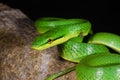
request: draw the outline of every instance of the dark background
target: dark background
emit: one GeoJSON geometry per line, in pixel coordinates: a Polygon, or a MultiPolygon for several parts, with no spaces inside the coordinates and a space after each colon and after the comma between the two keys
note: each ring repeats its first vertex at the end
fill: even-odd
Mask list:
{"type": "Polygon", "coordinates": [[[119,31],[120,21],[120,17],[119,10],[120,12],[119,5],[119,0],[117,2],[114,0],[115,1],[109,0],[111,1],[99,0],[88,0],[90,1],[84,0],[77,0],[79,1],[73,0],[54,0],[56,1],[50,0],[0,0],[0,2],[4,3],[14,8],[20,9],[24,13],[30,18],[33,20],[35,20],[40,17],[55,17],[72,18],[83,18],[87,19],[91,21],[93,30],[94,32],[103,31],[116,33],[120,35],[119,31]]]}

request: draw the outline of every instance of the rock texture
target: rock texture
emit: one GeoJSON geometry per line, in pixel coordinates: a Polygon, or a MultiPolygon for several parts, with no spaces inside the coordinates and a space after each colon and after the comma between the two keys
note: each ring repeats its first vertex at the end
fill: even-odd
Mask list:
{"type": "MultiPolygon", "coordinates": [[[[60,58],[60,54],[58,51],[57,46],[53,47],[43,51],[39,51],[31,49],[31,44],[35,37],[39,34],[36,30],[34,25],[34,21],[33,21],[19,9],[14,9],[4,4],[0,3],[0,80],[43,80],[49,75],[58,72],[74,65],[74,63],[66,61],[60,58]]],[[[56,79],[57,80],[76,80],[75,74],[74,70],[73,72],[67,74],[56,79]]]]}

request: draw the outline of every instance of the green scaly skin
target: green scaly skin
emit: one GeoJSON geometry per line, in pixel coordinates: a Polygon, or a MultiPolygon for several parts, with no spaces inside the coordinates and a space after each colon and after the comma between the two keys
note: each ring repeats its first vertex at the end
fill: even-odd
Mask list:
{"type": "Polygon", "coordinates": [[[40,33],[44,33],[53,28],[54,28],[59,25],[70,24],[68,23],[61,23],[61,20],[66,20],[62,18],[50,17],[43,17],[41,18],[40,18],[35,21],[35,25],[38,32],[40,33]]]}
{"type": "Polygon", "coordinates": [[[35,22],[38,32],[43,33],[41,34],[35,38],[34,42],[33,40],[32,48],[38,50],[44,50],[51,47],[58,45],[61,47],[61,57],[67,60],[78,63],[78,65],[67,69],[58,73],[56,73],[46,78],[45,80],[52,80],[71,71],[76,70],[77,80],[120,80],[120,55],[112,53],[111,54],[108,48],[109,47],[114,50],[120,53],[120,36],[119,36],[115,34],[104,32],[100,32],[93,35],[92,36],[89,40],[88,43],[83,42],[83,38],[89,34],[87,33],[91,33],[91,24],[88,20],[82,19],[66,19],[60,18],[47,17],[39,19],[35,22]],[[80,36],[80,37],[77,36],[81,35],[80,36]],[[59,45],[60,44],[62,45],[59,45]]]}
{"type": "Polygon", "coordinates": [[[94,54],[92,55],[86,56],[86,57],[82,59],[80,63],[76,66],[76,70],[77,80],[120,80],[120,55],[114,54],[94,54]]]}
{"type": "Polygon", "coordinates": [[[81,42],[80,43],[81,39],[80,37],[77,37],[73,38],[62,44],[61,49],[62,49],[61,52],[61,57],[65,59],[70,61],[79,63],[81,59],[87,56],[88,55],[99,53],[103,54],[110,53],[109,50],[105,45],[97,44],[85,43],[81,42]]]}
{"type": "Polygon", "coordinates": [[[93,34],[95,35],[90,38],[89,43],[93,43],[106,45],[107,46],[113,49],[119,53],[120,53],[120,36],[112,33],[104,32],[100,32],[95,34],[93,34]]]}

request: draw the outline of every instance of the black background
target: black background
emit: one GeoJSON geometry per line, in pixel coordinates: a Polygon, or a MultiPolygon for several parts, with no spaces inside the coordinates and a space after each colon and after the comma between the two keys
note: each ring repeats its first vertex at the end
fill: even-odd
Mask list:
{"type": "Polygon", "coordinates": [[[56,1],[50,0],[0,0],[0,2],[4,3],[10,6],[11,7],[19,9],[24,13],[30,18],[33,20],[35,20],[40,17],[55,17],[72,18],[84,18],[90,20],[92,24],[93,31],[95,32],[99,32],[99,31],[103,32],[104,31],[109,32],[116,33],[120,35],[119,31],[120,21],[120,17],[119,10],[120,12],[119,5],[119,0],[117,2],[114,0],[115,1],[109,0],[111,1],[99,0],[92,0],[77,0],[79,1],[73,0],[54,0],[56,1]]]}

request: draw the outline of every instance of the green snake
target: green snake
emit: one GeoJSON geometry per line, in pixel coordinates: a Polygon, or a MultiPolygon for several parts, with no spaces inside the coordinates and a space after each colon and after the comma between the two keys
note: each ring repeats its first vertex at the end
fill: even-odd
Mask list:
{"type": "Polygon", "coordinates": [[[38,18],[35,22],[35,25],[38,32],[40,32],[40,35],[36,36],[32,44],[32,48],[38,50],[44,50],[51,47],[58,45],[59,49],[60,47],[61,56],[63,59],[68,60],[79,64],[75,65],[77,66],[72,67],[58,73],[56,73],[46,78],[45,80],[52,80],[60,76],[73,70],[77,71],[76,72],[77,80],[120,80],[120,55],[117,53],[120,53],[120,37],[119,35],[107,32],[100,32],[93,34],[91,25],[92,26],[90,21],[85,19],[80,19],[76,18],[72,19],[68,19],[52,17],[44,17],[39,19],[38,18]],[[90,34],[89,39],[88,37],[85,41],[86,37],[90,34]],[[109,50],[114,50],[114,53],[109,50]]]}

